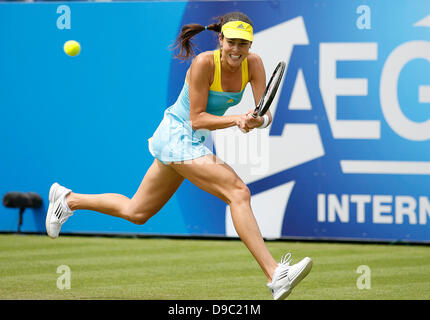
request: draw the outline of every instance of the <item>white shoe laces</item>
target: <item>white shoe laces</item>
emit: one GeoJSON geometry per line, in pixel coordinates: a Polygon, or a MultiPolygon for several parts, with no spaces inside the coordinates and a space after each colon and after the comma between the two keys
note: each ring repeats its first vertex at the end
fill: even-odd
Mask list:
{"type": "Polygon", "coordinates": [[[292,261],[292,257],[291,253],[289,253],[285,254],[285,255],[281,257],[281,260],[279,264],[280,264],[287,267],[288,266],[289,266],[292,261]]]}

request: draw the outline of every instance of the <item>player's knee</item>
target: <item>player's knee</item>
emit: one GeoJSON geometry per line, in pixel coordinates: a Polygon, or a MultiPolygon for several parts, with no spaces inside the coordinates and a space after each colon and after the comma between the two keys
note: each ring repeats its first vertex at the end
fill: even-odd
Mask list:
{"type": "Polygon", "coordinates": [[[236,202],[234,203],[243,202],[250,202],[251,197],[251,193],[247,185],[242,182],[235,184],[230,196],[230,202],[236,202]]]}
{"type": "Polygon", "coordinates": [[[138,225],[142,225],[146,223],[156,212],[148,212],[144,210],[136,210],[132,208],[128,207],[129,208],[125,208],[125,210],[124,214],[130,222],[131,222],[138,225]]]}
{"type": "Polygon", "coordinates": [[[142,225],[146,223],[152,215],[149,215],[143,212],[139,212],[137,213],[133,213],[135,214],[131,215],[129,220],[133,223],[138,225],[142,225]]]}

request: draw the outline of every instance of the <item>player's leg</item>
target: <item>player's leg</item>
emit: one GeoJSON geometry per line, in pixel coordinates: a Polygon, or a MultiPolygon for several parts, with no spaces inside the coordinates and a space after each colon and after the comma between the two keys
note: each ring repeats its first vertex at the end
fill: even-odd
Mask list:
{"type": "Polygon", "coordinates": [[[80,194],[72,192],[66,197],[67,203],[71,210],[77,210],[81,209],[90,210],[122,218],[137,224],[143,224],[160,210],[171,197],[185,179],[169,166],[162,163],[156,158],[153,163],[145,175],[137,191],[131,199],[123,195],[114,193],[98,194],[80,194]]]}
{"type": "Polygon", "coordinates": [[[230,206],[233,222],[236,230],[240,238],[250,251],[263,270],[269,281],[270,281],[277,264],[268,250],[265,244],[254,216],[250,204],[250,192],[248,188],[238,176],[231,167],[224,163],[213,155],[208,155],[183,164],[171,164],[170,166],[185,178],[189,180],[198,187],[218,197],[224,201],[230,206]]]}
{"type": "Polygon", "coordinates": [[[55,182],[51,187],[49,194],[49,205],[45,223],[46,227],[47,233],[51,238],[57,238],[60,232],[62,226],[75,210],[83,209],[90,210],[122,218],[137,224],[143,224],[151,217],[158,212],[171,197],[183,181],[183,177],[170,167],[161,163],[160,161],[155,160],[145,175],[137,192],[131,199],[123,195],[111,193],[101,194],[77,194],[55,182]]]}

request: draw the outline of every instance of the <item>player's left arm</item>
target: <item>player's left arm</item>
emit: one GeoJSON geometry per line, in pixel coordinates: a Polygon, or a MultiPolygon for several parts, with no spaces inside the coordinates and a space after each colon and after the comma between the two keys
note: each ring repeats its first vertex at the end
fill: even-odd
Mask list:
{"type": "MultiPolygon", "coordinates": [[[[261,57],[254,53],[249,53],[248,58],[248,69],[249,81],[251,85],[252,90],[255,103],[256,107],[264,93],[266,86],[266,75],[263,63],[261,57]]],[[[258,127],[264,122],[263,117],[252,118],[252,114],[254,109],[247,111],[247,127],[252,128],[258,127]]],[[[269,118],[269,125],[272,120],[272,115],[269,109],[266,113],[269,118]]]]}

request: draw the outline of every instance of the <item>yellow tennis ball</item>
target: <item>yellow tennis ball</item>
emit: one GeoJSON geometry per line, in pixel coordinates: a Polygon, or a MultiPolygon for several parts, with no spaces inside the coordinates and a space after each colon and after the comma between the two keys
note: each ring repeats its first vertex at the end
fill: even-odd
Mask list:
{"type": "Polygon", "coordinates": [[[71,56],[75,56],[79,54],[81,49],[80,46],[79,42],[78,42],[74,40],[70,40],[64,43],[64,51],[67,55],[71,56]]]}

